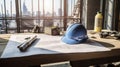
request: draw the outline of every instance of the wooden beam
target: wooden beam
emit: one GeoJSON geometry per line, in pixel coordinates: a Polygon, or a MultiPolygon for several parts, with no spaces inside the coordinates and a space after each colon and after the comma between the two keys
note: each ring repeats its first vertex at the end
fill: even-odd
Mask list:
{"type": "Polygon", "coordinates": [[[82,13],[83,9],[83,0],[80,0],[80,23],[82,23],[82,15],[83,11],[82,13]]]}
{"type": "Polygon", "coordinates": [[[64,32],[66,30],[67,26],[67,19],[68,13],[67,15],[68,11],[68,0],[64,0],[64,20],[63,18],[64,26],[64,32]]]}

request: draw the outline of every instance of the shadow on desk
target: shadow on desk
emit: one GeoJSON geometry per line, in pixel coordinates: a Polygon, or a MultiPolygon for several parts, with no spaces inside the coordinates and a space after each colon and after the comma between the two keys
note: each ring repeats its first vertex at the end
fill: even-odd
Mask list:
{"type": "Polygon", "coordinates": [[[5,39],[1,37],[0,37],[0,56],[1,56],[7,44],[8,40],[9,39],[5,39]]]}
{"type": "Polygon", "coordinates": [[[110,48],[115,47],[115,46],[109,43],[104,42],[100,41],[92,40],[95,41],[101,44],[105,47],[110,48]]]}

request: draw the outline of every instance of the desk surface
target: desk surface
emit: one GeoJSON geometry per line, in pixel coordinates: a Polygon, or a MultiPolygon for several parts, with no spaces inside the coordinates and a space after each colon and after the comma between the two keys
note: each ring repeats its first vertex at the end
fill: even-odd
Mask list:
{"type": "Polygon", "coordinates": [[[33,65],[42,64],[51,63],[65,61],[80,61],[81,65],[87,64],[86,65],[100,64],[104,63],[115,62],[120,60],[120,48],[119,50],[120,46],[120,41],[111,39],[104,39],[98,38],[100,37],[95,34],[94,35],[89,35],[90,37],[92,36],[96,36],[96,38],[91,38],[94,40],[98,41],[104,45],[104,46],[109,48],[113,50],[110,51],[96,52],[80,53],[69,53],[65,54],[67,53],[50,54],[44,54],[25,56],[21,57],[7,58],[0,58],[0,66],[1,64],[3,65],[14,66],[15,63],[17,66],[24,65],[24,66],[33,65]],[[90,61],[94,61],[95,62],[90,62],[90,61]]]}

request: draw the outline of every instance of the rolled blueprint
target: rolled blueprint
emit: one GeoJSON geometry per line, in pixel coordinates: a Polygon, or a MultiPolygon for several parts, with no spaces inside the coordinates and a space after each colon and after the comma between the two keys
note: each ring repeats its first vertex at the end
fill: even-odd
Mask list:
{"type": "Polygon", "coordinates": [[[28,39],[24,42],[18,46],[16,47],[22,52],[26,51],[28,47],[32,45],[32,43],[36,40],[37,36],[36,35],[32,37],[28,37],[30,38],[28,39]]]}

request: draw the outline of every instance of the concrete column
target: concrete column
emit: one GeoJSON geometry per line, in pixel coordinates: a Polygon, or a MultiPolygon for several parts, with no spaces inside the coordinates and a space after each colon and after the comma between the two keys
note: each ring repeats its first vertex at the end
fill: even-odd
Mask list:
{"type": "Polygon", "coordinates": [[[107,10],[108,8],[108,11],[106,15],[107,15],[106,21],[107,19],[106,28],[109,30],[113,30],[114,28],[115,23],[113,21],[113,12],[114,8],[113,10],[114,0],[109,0],[107,6],[108,4],[107,10]]]}
{"type": "Polygon", "coordinates": [[[82,22],[85,26],[86,28],[90,30],[90,29],[94,29],[94,18],[98,10],[99,12],[100,10],[100,0],[83,0],[83,11],[82,18],[82,22]]]}

